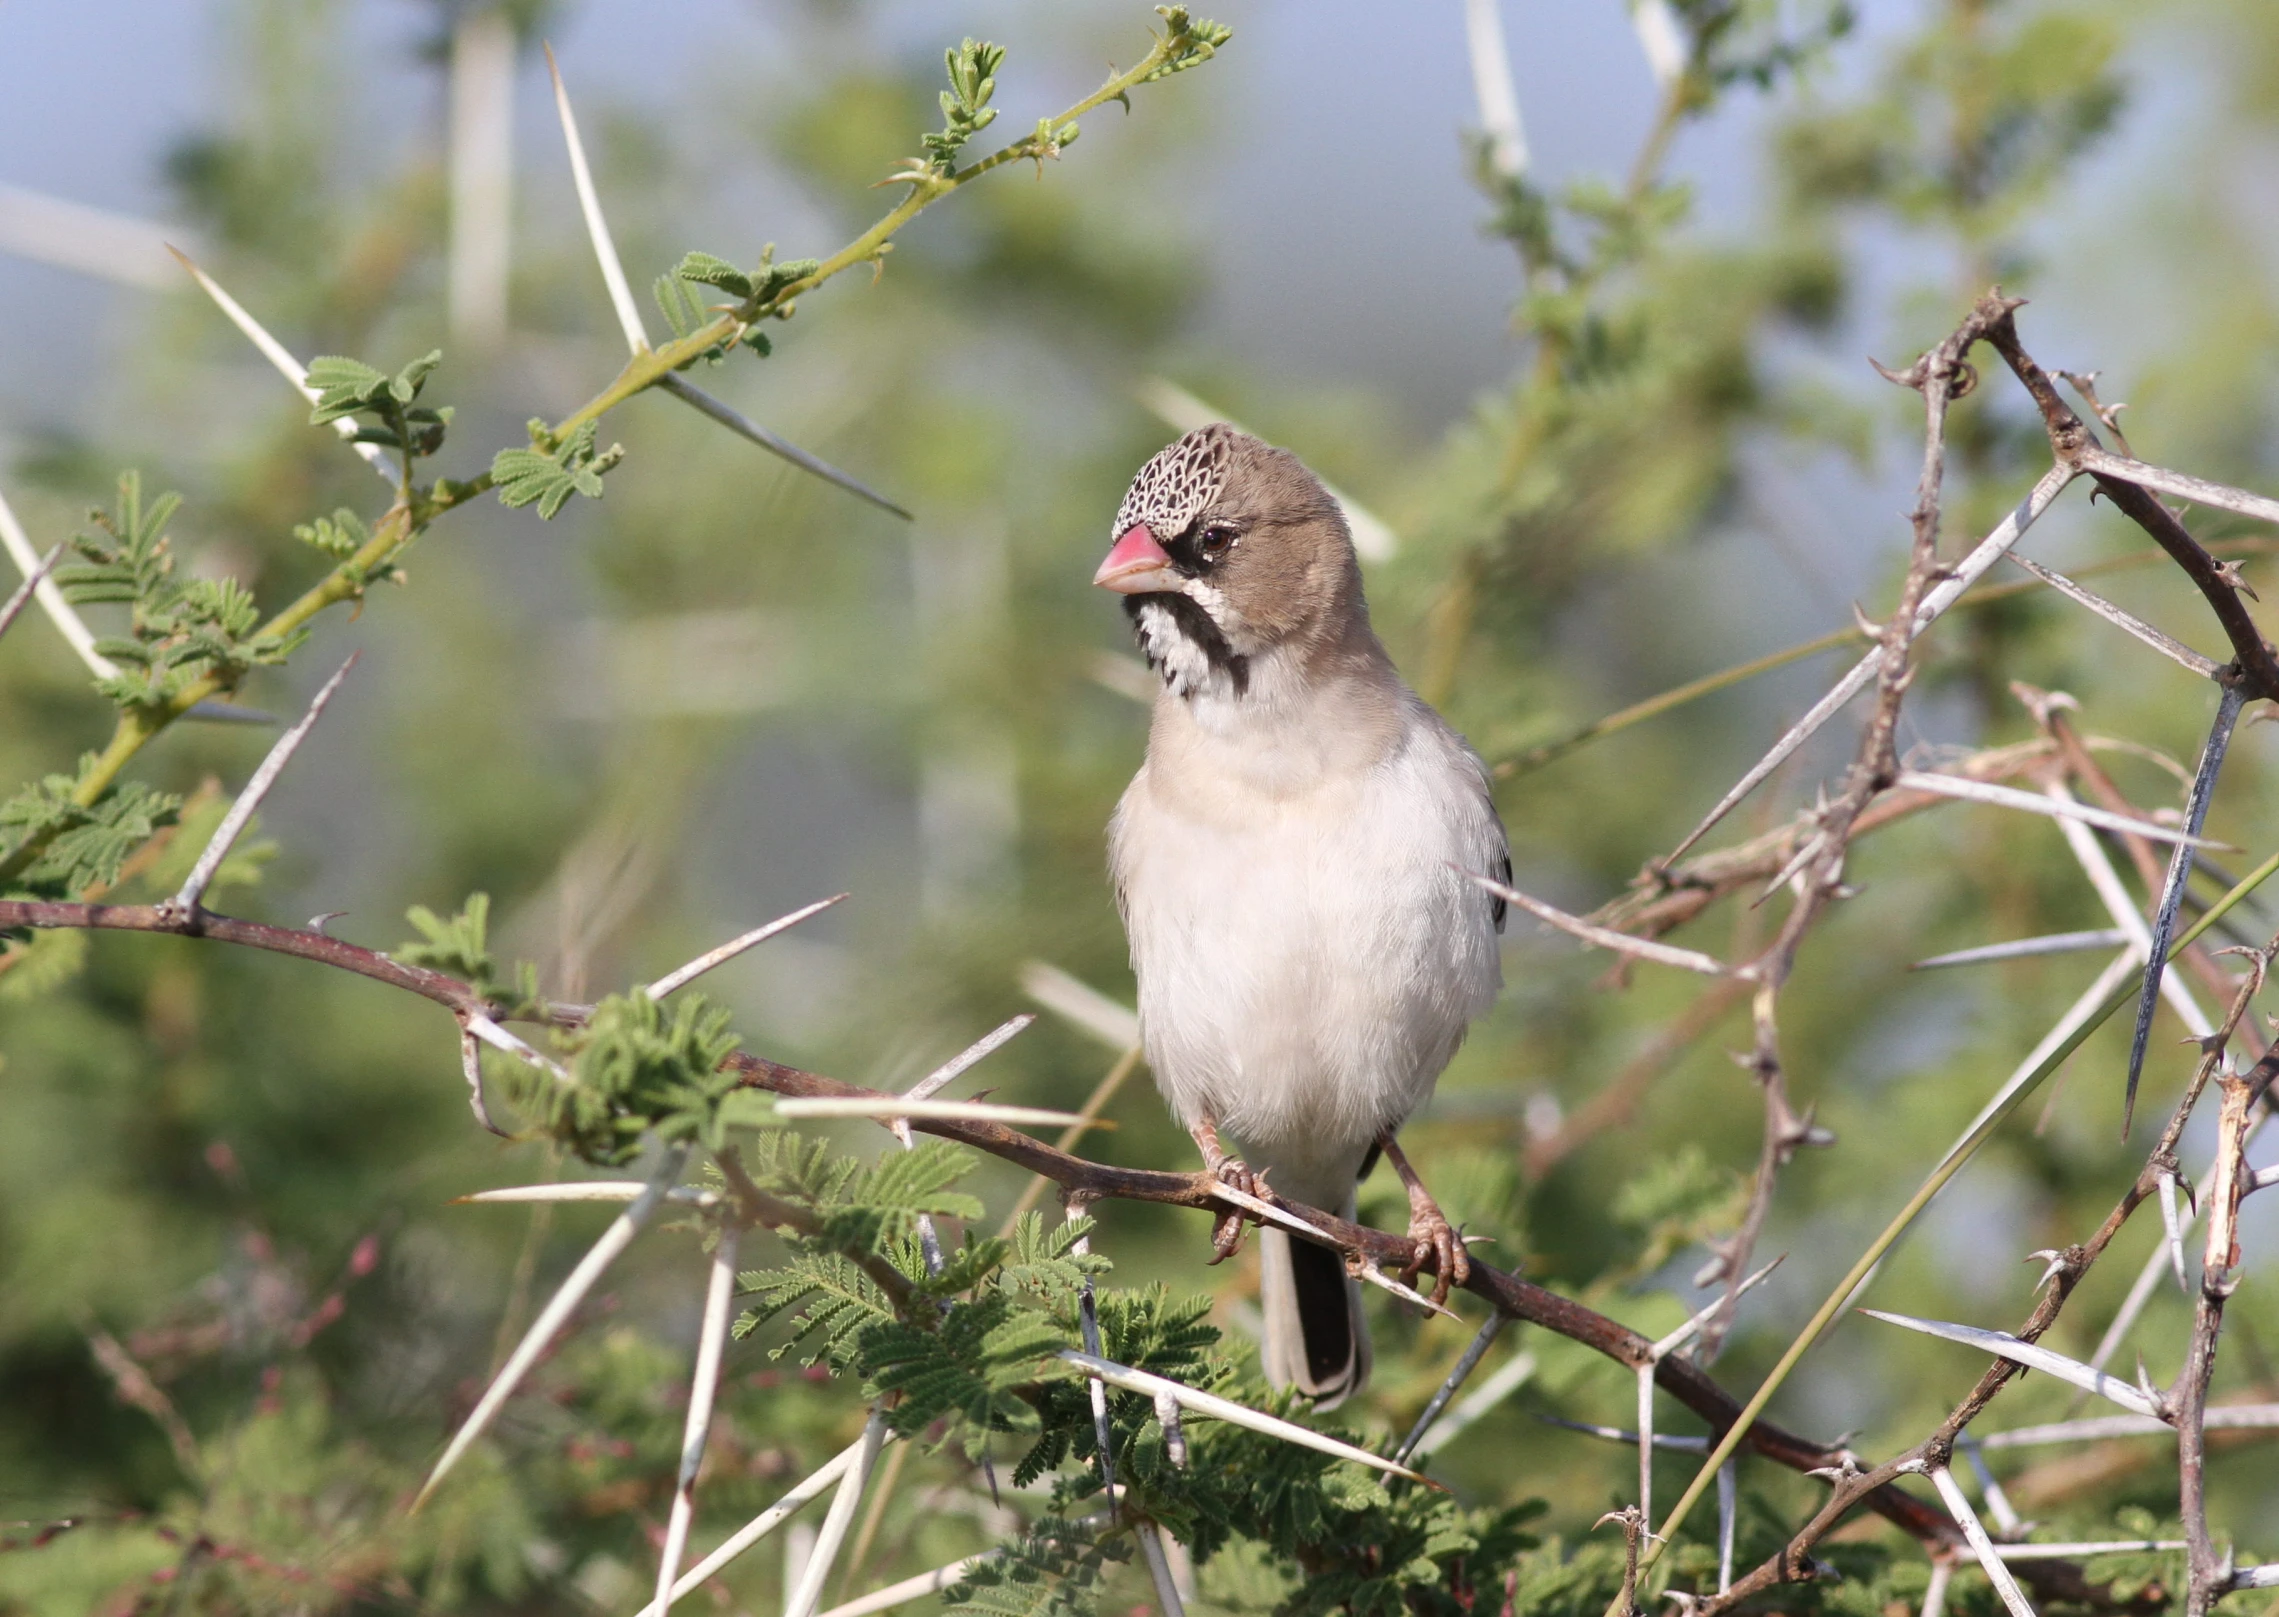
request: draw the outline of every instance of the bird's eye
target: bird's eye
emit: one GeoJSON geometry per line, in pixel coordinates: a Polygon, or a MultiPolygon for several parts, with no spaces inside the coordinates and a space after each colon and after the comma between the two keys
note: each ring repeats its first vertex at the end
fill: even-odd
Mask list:
{"type": "Polygon", "coordinates": [[[1200,556],[1206,561],[1216,562],[1230,550],[1239,536],[1237,530],[1229,524],[1214,523],[1204,528],[1197,538],[1197,549],[1200,556]]]}

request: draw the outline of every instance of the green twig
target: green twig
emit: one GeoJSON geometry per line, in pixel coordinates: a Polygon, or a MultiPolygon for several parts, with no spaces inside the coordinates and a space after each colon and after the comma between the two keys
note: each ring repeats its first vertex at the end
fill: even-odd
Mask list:
{"type": "MultiPolygon", "coordinates": [[[[809,274],[660,348],[634,355],[606,387],[548,431],[548,449],[557,446],[575,430],[735,338],[761,318],[788,318],[798,295],[859,264],[880,261],[893,236],[927,207],[984,174],[1017,160],[1058,156],[1055,131],[1112,100],[1119,100],[1172,63],[1191,65],[1199,36],[1186,26],[1167,26],[1141,61],[1019,140],[948,175],[920,168],[893,178],[912,187],[905,200],[809,274]]],[[[489,472],[467,481],[440,480],[428,491],[410,487],[407,476],[399,497],[362,548],[258,631],[261,637],[288,634],[328,607],[358,596],[373,573],[409,545],[434,519],[493,487],[489,472]]],[[[190,708],[225,689],[225,679],[211,675],[187,686],[163,707],[123,711],[105,748],[77,783],[72,800],[89,808],[115,783],[128,761],[190,708]]],[[[15,877],[37,860],[58,832],[31,835],[0,859],[0,882],[15,877]]]]}

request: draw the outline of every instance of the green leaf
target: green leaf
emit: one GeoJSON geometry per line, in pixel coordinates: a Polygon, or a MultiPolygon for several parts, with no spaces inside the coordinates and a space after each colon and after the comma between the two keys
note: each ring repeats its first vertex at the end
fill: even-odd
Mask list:
{"type": "Polygon", "coordinates": [[[502,504],[512,509],[536,503],[541,518],[551,520],[574,494],[598,499],[603,493],[602,475],[623,453],[618,447],[596,454],[597,425],[589,422],[581,426],[552,453],[531,449],[504,449],[495,456],[490,470],[502,504]]]}
{"type": "Polygon", "coordinates": [[[399,406],[410,406],[417,397],[427,376],[440,366],[443,357],[440,349],[432,351],[404,366],[389,383],[389,392],[399,406]]]}
{"type": "Polygon", "coordinates": [[[296,525],[292,531],[295,538],[328,556],[343,560],[360,550],[370,537],[369,529],[356,513],[346,508],[339,508],[329,517],[320,517],[308,524],[296,525]]]}
{"type": "Polygon", "coordinates": [[[741,300],[752,297],[755,286],[752,277],[725,260],[706,253],[691,251],[684,256],[671,273],[674,278],[684,282],[708,285],[724,291],[741,300]]]}
{"type": "Polygon", "coordinates": [[[0,833],[10,851],[42,837],[50,839],[40,855],[7,887],[10,894],[36,898],[73,898],[114,885],[126,860],[162,828],[175,822],[182,799],[132,781],[113,786],[84,807],[73,798],[97,760],[92,753],[83,755],[77,775],[50,774],[0,804],[0,833]]]}
{"type": "Polygon", "coordinates": [[[309,364],[306,383],[318,393],[310,419],[312,424],[324,424],[370,407],[388,389],[390,380],[385,373],[363,362],[342,356],[319,356],[309,364]]]}

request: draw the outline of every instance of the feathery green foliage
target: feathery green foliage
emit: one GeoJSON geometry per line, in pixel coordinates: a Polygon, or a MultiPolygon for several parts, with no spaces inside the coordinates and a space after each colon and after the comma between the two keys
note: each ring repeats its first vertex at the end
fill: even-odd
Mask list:
{"type": "MultiPolygon", "coordinates": [[[[1859,354],[1903,359],[1994,277],[2067,310],[2069,340],[2114,366],[2149,454],[2267,486],[2276,327],[2253,235],[2218,177],[2251,170],[2278,104],[2279,27],[2244,0],[2123,15],[2099,0],[1928,0],[1858,39],[1823,0],[1672,0],[1684,63],[1625,173],[1552,183],[1481,154],[1490,243],[1516,265],[1509,383],[1493,387],[1435,449],[1401,425],[1433,411],[1349,368],[1277,381],[1257,342],[1222,353],[1207,301],[1221,246],[1196,224],[1239,145],[1286,154],[1291,91],[1213,73],[1103,123],[1074,167],[1041,162],[1077,138],[1076,115],[980,145],[1011,91],[1001,51],[968,41],[898,56],[861,3],[809,9],[782,31],[782,60],[707,54],[731,95],[686,90],[686,123],[594,125],[611,219],[673,336],[627,358],[560,190],[529,190],[520,217],[507,364],[454,345],[462,415],[423,405],[429,358],[397,371],[327,358],[319,420],[424,462],[384,514],[368,475],[266,375],[234,393],[177,334],[134,345],[133,429],[26,451],[4,471],[45,527],[137,456],[193,493],[179,558],[168,502],[127,486],[63,575],[121,672],[103,708],[35,613],[0,646],[0,893],[122,902],[163,896],[260,753],[257,731],[173,726],[186,697],[246,686],[289,710],[275,665],[314,627],[388,652],[371,711],[342,708],[294,767],[275,820],[292,829],[251,914],[482,890],[453,917],[417,910],[398,960],[452,974],[503,1017],[599,999],[563,1046],[569,1081],[515,1065],[513,1144],[467,1127],[446,1020],[384,988],[188,940],[51,932],[0,951],[0,1461],[27,1522],[0,1532],[0,1612],[638,1610],[678,1461],[699,1242],[741,1203],[651,1229],[562,1332],[518,1397],[425,1514],[395,1509],[603,1211],[448,1206],[476,1185],[625,1170],[660,1142],[734,1155],[782,1225],[748,1233],[695,1543],[716,1541],[843,1447],[882,1397],[909,1457],[847,1596],[1000,1545],[949,1602],[994,1617],[1121,1612],[1152,1599],[1133,1529],[1158,1522],[1197,1565],[1196,1611],[1600,1617],[1622,1581],[1614,1528],[1594,1519],[1635,1496],[1635,1452],[1540,1424],[1636,1419],[1634,1380],[1575,1343],[1510,1330],[1474,1384],[1534,1366],[1503,1406],[1432,1457],[1453,1496],[1189,1414],[1175,1465],[1153,1400],[1107,1392],[1117,1512],[1103,1496],[1090,1386],[1056,1355],[1082,1343],[1089,1286],[1107,1356],[1384,1451],[1467,1339],[1472,1319],[1418,1321],[1370,1294],[1378,1366],[1369,1392],[1329,1418],[1276,1398],[1237,1327],[1242,1265],[1205,1269],[1198,1220],[1124,1206],[993,1237],[1011,1170],[922,1137],[911,1152],[868,1124],[801,1136],[722,1070],[739,1037],[769,1056],[886,1087],[1001,1015],[1019,963],[1043,951],[1114,995],[1125,957],[1098,874],[1100,826],[1137,756],[1145,716],[1094,680],[1115,616],[1084,588],[1099,522],[1163,431],[1127,402],[1132,379],[1175,375],[1298,450],[1391,519],[1398,555],[1369,565],[1374,618],[1407,669],[1493,759],[1621,701],[1881,608],[1847,544],[1900,542],[1877,471],[1917,447],[1859,354]],[[754,376],[769,420],[910,499],[917,540],[754,463],[668,401],[615,411],[670,371],[765,354],[798,303],[816,320],[754,376]],[[2084,162],[2148,108],[2178,101],[2155,30],[2205,44],[2205,164],[2167,167],[2156,207],[2084,162]],[[655,1006],[629,985],[826,880],[878,907],[655,1006]],[[1773,111],[1771,194],[1745,224],[1676,177],[1694,129],[1761,93],[1773,111]],[[737,242],[708,186],[725,139],[801,197],[822,258],[686,251],[737,242]],[[443,458],[528,391],[530,333],[588,402],[462,479],[443,458]],[[901,180],[912,204],[1037,160],[960,198],[945,228],[896,234],[864,187],[940,101],[901,180]],[[2113,277],[2141,258],[2176,292],[2140,322],[2113,277]],[[1779,619],[1799,573],[1825,567],[1828,598],[1790,635],[1779,619]],[[421,587],[341,622],[422,541],[421,587]],[[116,1381],[87,1350],[100,1319],[150,1382],[116,1381]],[[535,552],[526,524],[476,497],[561,520],[535,552]]],[[[1590,1107],[1684,1002],[1649,969],[1622,993],[1515,929],[1510,993],[1403,1139],[1483,1253],[1651,1335],[1676,1325],[1700,1248],[1727,1237],[1761,1146],[1750,1088],[1715,1053],[1745,1035],[1714,1024],[1611,1119],[1590,1107]]],[[[1785,1280],[1885,1199],[2080,987],[2066,961],[1935,983],[1900,974],[1932,948],[2104,922],[2048,831],[1955,812],[1864,846],[1845,971],[1806,971],[1783,1001],[1801,1102],[1844,1142],[1784,1168],[1762,1254],[1795,1252],[1785,1280]]],[[[286,336],[345,352],[422,354],[445,322],[427,150],[375,179],[399,135],[345,81],[338,12],[237,0],[246,21],[226,124],[172,166],[216,271],[286,336]]],[[[1727,774],[1727,756],[1813,692],[1745,691],[1565,756],[1501,795],[1524,869],[1575,892],[1613,892],[1727,774]]],[[[2097,1050],[1880,1279],[1902,1307],[2014,1325],[2011,1250],[2092,1228],[2132,1165],[2095,1115],[2097,1050]]],[[[1948,625],[1927,646],[1920,742],[2027,734],[2007,681],[2075,692],[2084,726],[2174,752],[2191,702],[2031,600],[1948,625]]],[[[1863,1454],[1921,1435],[1977,1367],[1847,1335],[1855,1359],[1799,1388],[1794,1424],[1857,1428],[1863,1454]]],[[[2067,1495],[2032,1451],[1989,1456],[2049,1538],[2170,1536],[2171,1476],[2142,1439],[2101,1457],[2109,1480],[2067,1495]]],[[[1992,384],[1956,404],[1949,541],[2007,507],[2045,453],[2038,427],[1992,384]]],[[[1814,1551],[1842,1578],[1782,1586],[1782,1611],[1878,1616],[1920,1607],[1927,1563],[1896,1533],[1814,1551]]],[[[1049,1024],[993,1060],[985,1087],[1076,1105],[1103,1059],[1049,1024]]],[[[1825,1496],[1744,1460],[1738,1563],[1772,1556],[1825,1496]]],[[[1371,245],[1361,317],[1402,341],[1447,267],[1371,245]]],[[[1157,1167],[1187,1165],[1185,1142],[1136,1084],[1084,1149],[1157,1167]]],[[[1141,44],[1135,20],[1060,19],[1018,62],[1043,77],[1141,44]]],[[[2274,1491],[2268,1448],[2217,1456],[2210,1483],[2245,1559],[2274,1491]]],[[[1456,114],[1400,105],[1404,80],[1302,83],[1350,130],[1456,114]]],[[[1227,47],[1229,32],[1161,7],[1139,86],[1182,74],[1227,47]]],[[[2088,1563],[2106,1602],[2151,1607],[2180,1587],[2176,1555],[2088,1563]]],[[[1708,1369],[1745,1387],[1791,1319],[1779,1284],[1708,1369]]],[[[1338,148],[1302,153],[1315,211],[1381,182],[1338,148]]],[[[2123,1278],[2100,1270],[2051,1339],[2079,1353],[2110,1318],[2123,1278]]],[[[1681,1591],[1713,1587],[1706,1511],[1664,1559],[1681,1591]]],[[[723,1576],[742,1605],[776,1597],[782,1553],[768,1542],[723,1576]]],[[[2004,1395],[2003,1420],[2060,1419],[2067,1391],[2033,1376],[2004,1395]]],[[[2139,754],[2099,754],[2139,801],[2165,804],[2164,774],[2139,754]]],[[[1291,272],[1285,293],[1326,331],[1356,310],[1291,272]]],[[[2134,607],[2192,637],[2196,606],[2150,580],[2134,607]]],[[[2062,548],[2122,541],[2098,513],[2036,531],[2062,548]]],[[[2179,1316],[2162,1292],[2138,1337],[2158,1375],[2179,1316]]],[[[1429,34],[1393,8],[1371,20],[1388,58],[1429,34]]],[[[2253,1352],[2226,1345],[2226,1395],[2258,1396],[2253,1352]]],[[[2218,833],[2261,850],[2272,834],[2251,802],[2218,833]]],[[[1391,1229],[1407,1215],[1381,1172],[1362,1212],[1391,1229]]],[[[1947,1609],[1997,1609],[1966,1567],[1947,1609]]],[[[1259,241],[1282,227],[1272,198],[1238,216],[1259,241]]],[[[2255,1275],[2232,1302],[2270,1333],[2255,1275]]]]}

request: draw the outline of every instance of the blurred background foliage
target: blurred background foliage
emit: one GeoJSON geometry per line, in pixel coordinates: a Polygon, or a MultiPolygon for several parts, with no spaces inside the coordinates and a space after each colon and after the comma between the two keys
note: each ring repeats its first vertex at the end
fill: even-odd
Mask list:
{"type": "MultiPolygon", "coordinates": [[[[1368,573],[1377,623],[1406,670],[1497,763],[1663,687],[1886,609],[1903,550],[1918,412],[1860,361],[1904,364],[1993,282],[2029,296],[2027,343],[2047,362],[2097,369],[2146,459],[2269,488],[2279,294],[2259,203],[2279,175],[2279,15],[2260,0],[1885,0],[1862,13],[1760,0],[1677,0],[1692,59],[1662,79],[1630,160],[1556,179],[1497,167],[1464,103],[1392,104],[1361,82],[1303,85],[1354,120],[1431,124],[1477,187],[1478,255],[1505,267],[1511,323],[1471,338],[1511,374],[1485,391],[1385,365],[1415,309],[1401,241],[1355,247],[1372,329],[1311,328],[1305,368],[1257,367],[1199,322],[1219,277],[1281,275],[1186,183],[1231,162],[1273,84],[1241,5],[1225,61],[1100,115],[1060,163],[995,176],[911,228],[873,286],[851,275],[709,386],[912,509],[904,525],[647,396],[609,418],[626,465],[554,526],[486,503],[449,517],[350,621],[335,613],[290,670],[255,672],[246,700],[289,713],[351,645],[365,659],[272,802],[269,862],[242,861],[224,906],[393,946],[406,907],[492,894],[495,939],[568,1000],[650,978],[736,930],[844,887],[854,901],[714,974],[751,1049],[865,1084],[905,1083],[1026,1002],[1022,972],[1040,960],[1129,1003],[1100,835],[1145,735],[1120,616],[1086,581],[1130,471],[1173,433],[1138,398],[1160,376],[1306,456],[1398,536],[1368,573]],[[1749,182],[1684,167],[1698,130],[1749,182]]],[[[431,1008],[310,966],[180,941],[98,934],[0,959],[0,1610],[626,1610],[643,1596],[669,1486],[699,1262],[690,1244],[652,1236],[438,1508],[407,1523],[399,1503],[483,1375],[601,1216],[446,1206],[458,1193],[555,1174],[547,1146],[500,1144],[469,1126],[450,1030],[431,1008]]],[[[227,109],[164,155],[172,212],[221,281],[301,354],[447,355],[430,392],[459,406],[445,472],[579,402],[617,369],[617,341],[563,176],[540,164],[519,183],[506,327],[452,310],[444,80],[460,13],[429,7],[380,98],[359,73],[366,8],[335,0],[232,0],[209,9],[227,109]]],[[[1936,950],[2104,922],[2050,828],[1952,807],[1872,838],[1785,1003],[1791,1089],[1840,1139],[1786,1171],[1762,1250],[1789,1260],[1744,1311],[1716,1373],[1742,1389],[2092,968],[2079,956],[1909,977],[1936,950]]],[[[1731,1227],[1762,1127],[1736,1010],[1701,1014],[1614,1126],[1584,1138],[1567,1126],[1697,993],[1651,973],[1614,990],[1597,961],[1515,926],[1505,996],[1408,1133],[1425,1175],[1502,1262],[1655,1334],[1693,1308],[1704,1241],[1731,1227]]],[[[602,195],[637,284],[689,250],[827,252],[882,211],[871,183],[930,125],[940,45],[984,28],[1010,47],[1013,125],[1144,47],[1122,0],[894,13],[843,0],[774,16],[774,48],[634,102],[581,101],[602,195]]],[[[190,289],[132,306],[130,338],[52,407],[12,404],[6,490],[44,549],[131,467],[188,497],[174,528],[188,567],[281,600],[319,572],[291,528],[338,507],[377,511],[369,478],[190,289]]],[[[1835,666],[1822,657],[1501,779],[1520,885],[1580,910],[1607,899],[1684,830],[1835,666]]],[[[2082,1237],[2136,1170],[2116,1133],[2120,1033],[2091,1042],[2044,1113],[2009,1130],[1882,1272],[1882,1306],[2005,1327],[2026,1307],[2029,1250],[2082,1237]]],[[[2082,615],[2024,596],[1944,624],[1904,741],[1920,755],[2030,736],[2015,679],[2078,696],[2082,729],[2188,759],[2213,699],[2082,615]]],[[[1610,1551],[1555,1569],[1635,1484],[1631,1455],[1536,1419],[1630,1420],[1631,1380],[1567,1342],[1519,1330],[1489,1367],[1534,1354],[1533,1375],[1434,1462],[1469,1503],[1545,1501],[1531,1610],[1599,1609],[1610,1551]]],[[[1773,1413],[1876,1454],[1919,1435],[1977,1373],[1973,1355],[1851,1322],[1815,1353],[1773,1413]]],[[[747,1343],[736,1349],[703,1530],[724,1529],[850,1439],[854,1403],[747,1343]]],[[[101,742],[103,706],[49,627],[27,619],[0,646],[0,780],[29,780],[101,742]]],[[[2143,1439],[2006,1467],[2020,1506],[2079,1538],[2172,1515],[2172,1456],[2143,1439]]],[[[911,1464],[848,1593],[979,1549],[1005,1528],[974,1470],[947,1453],[911,1464]]],[[[1965,546],[2016,500],[2045,451],[2024,401],[1997,377],[1957,410],[1948,545],[1965,546]]],[[[1124,1281],[1210,1289],[1239,1341],[1250,1275],[1205,1268],[1198,1220],[1108,1204],[1097,1241],[1124,1281]]],[[[1117,1039],[1050,1014],[986,1074],[1001,1099],[1073,1107],[1116,1059],[1117,1039]]],[[[1362,1429],[1405,1429],[1467,1329],[1387,1313],[1362,1429]]],[[[269,744],[263,729],[175,729],[137,767],[207,819],[269,744]]],[[[1854,1579],[1798,1598],[1863,1611],[1921,1596],[1921,1557],[1867,1528],[1830,1552],[1854,1579]]],[[[2213,1461],[2222,1530],[2279,1551],[2279,1468],[2252,1443],[2213,1461]]],[[[2272,1397],[2270,1269],[2257,1256],[2216,1392],[2272,1397]]],[[[2258,854],[2273,844],[2267,736],[2250,730],[2211,826],[2258,854]]],[[[1191,1148],[1137,1084],[1090,1147],[1115,1161],[1185,1167],[1191,1148]]],[[[2143,538],[2077,494],[2028,544],[2060,563],[2136,553],[2143,538]]],[[[2143,1215],[2055,1332],[2086,1355],[2154,1238],[2143,1215]]],[[[2179,579],[2150,567],[2107,576],[2109,594],[2207,649],[2219,643],[2179,579]]],[[[1744,1565],[1819,1497],[1817,1483],[1749,1468],[1744,1565]]],[[[1231,1550],[1201,1570],[1205,1609],[1262,1609],[1282,1593],[1256,1559],[1231,1550]]],[[[1838,735],[1783,772],[1740,829],[1776,824],[1849,754],[1838,735]]],[[[2130,1344],[2158,1380],[2176,1371],[2186,1307],[2163,1292],[2130,1344]]],[[[537,39],[607,0],[509,8],[526,98],[537,39]]],[[[2154,755],[2108,758],[2138,803],[2173,808],[2179,784],[2154,755]]],[[[780,1598],[774,1543],[730,1575],[737,1610],[780,1598]]],[[[2067,1396],[2039,1377],[2003,1399],[2000,1424],[2057,1416],[2067,1396]]],[[[1721,910],[1701,946],[1735,951],[1767,913],[1721,910]]],[[[2164,1011],[2148,1096],[2186,1076],[2164,1011]]],[[[1299,24],[1403,31],[1402,7],[1299,24]]],[[[973,1186],[999,1208],[1021,1181],[985,1162],[973,1186]]],[[[166,891],[164,854],[119,893],[166,891]]],[[[1362,178],[1300,170],[1323,200],[1362,178]]],[[[1401,1217],[1388,1181],[1364,1215],[1401,1217]]]]}

